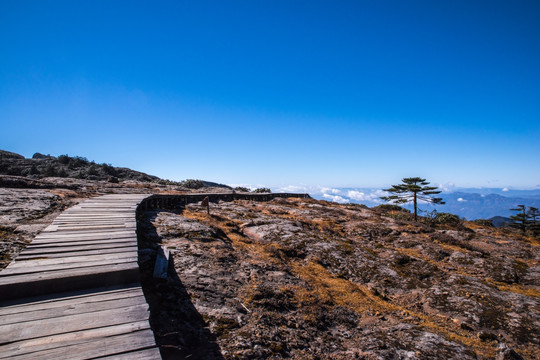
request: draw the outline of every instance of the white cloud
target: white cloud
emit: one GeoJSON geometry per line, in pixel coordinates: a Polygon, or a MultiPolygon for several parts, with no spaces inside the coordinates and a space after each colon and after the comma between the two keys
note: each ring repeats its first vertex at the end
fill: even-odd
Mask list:
{"type": "Polygon", "coordinates": [[[377,190],[370,192],[372,193],[367,193],[360,191],[355,190],[352,190],[348,191],[347,196],[352,199],[358,201],[366,201],[380,203],[381,201],[380,196],[384,196],[388,194],[385,191],[381,190],[377,190]]]}
{"type": "Polygon", "coordinates": [[[226,184],[229,186],[234,187],[232,188],[239,187],[246,187],[252,190],[256,188],[254,187],[250,184],[226,184]]]}
{"type": "Polygon", "coordinates": [[[309,192],[310,188],[308,186],[300,185],[287,185],[289,186],[280,187],[275,189],[276,192],[283,192],[296,193],[309,192]]]}
{"type": "Polygon", "coordinates": [[[468,201],[462,198],[458,198],[457,201],[460,202],[465,202],[468,201]]]}
{"type": "Polygon", "coordinates": [[[323,198],[328,199],[331,201],[343,204],[345,203],[349,203],[350,202],[349,200],[337,195],[323,194],[323,198]]]}
{"type": "Polygon", "coordinates": [[[319,190],[323,193],[341,194],[341,190],[335,188],[331,188],[323,187],[319,190]]]}
{"type": "Polygon", "coordinates": [[[355,200],[362,201],[368,200],[370,198],[363,192],[358,191],[354,190],[350,190],[352,191],[348,191],[347,196],[355,200]]]}
{"type": "Polygon", "coordinates": [[[455,189],[455,184],[451,182],[450,182],[443,184],[439,184],[439,189],[443,191],[451,191],[454,187],[455,189]]]}
{"type": "Polygon", "coordinates": [[[510,188],[506,187],[501,190],[504,192],[506,192],[510,190],[508,189],[510,188]]]}

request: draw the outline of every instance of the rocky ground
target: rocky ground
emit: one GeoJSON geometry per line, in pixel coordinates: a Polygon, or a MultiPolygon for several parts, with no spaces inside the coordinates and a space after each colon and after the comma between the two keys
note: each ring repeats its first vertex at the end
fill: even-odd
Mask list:
{"type": "Polygon", "coordinates": [[[508,229],[498,229],[470,223],[452,225],[416,223],[405,213],[372,210],[358,205],[343,205],[306,199],[276,199],[267,203],[242,201],[213,205],[210,216],[199,205],[190,205],[183,212],[152,211],[139,214],[140,263],[143,274],[143,286],[152,310],[151,320],[157,339],[169,358],[226,359],[519,359],[540,359],[540,291],[539,242],[508,229]],[[166,246],[172,253],[168,278],[164,280],[152,279],[155,255],[160,246],[166,246]]]}

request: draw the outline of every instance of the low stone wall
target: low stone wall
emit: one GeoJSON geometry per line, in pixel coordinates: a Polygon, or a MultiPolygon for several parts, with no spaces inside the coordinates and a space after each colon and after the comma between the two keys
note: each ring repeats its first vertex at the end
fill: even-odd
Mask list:
{"type": "Polygon", "coordinates": [[[201,202],[206,197],[208,197],[210,202],[216,203],[220,201],[248,200],[257,201],[269,201],[276,198],[311,198],[308,194],[286,193],[230,193],[218,194],[199,193],[195,194],[171,195],[153,195],[148,197],[142,201],[137,210],[170,209],[177,209],[185,207],[188,204],[201,202]]]}

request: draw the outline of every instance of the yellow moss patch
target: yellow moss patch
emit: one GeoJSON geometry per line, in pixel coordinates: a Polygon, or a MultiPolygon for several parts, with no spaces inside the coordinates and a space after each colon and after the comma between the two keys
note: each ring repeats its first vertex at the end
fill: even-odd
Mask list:
{"type": "Polygon", "coordinates": [[[496,288],[501,291],[510,292],[532,297],[540,298],[540,291],[538,288],[526,287],[522,285],[516,284],[509,284],[498,282],[488,278],[486,281],[488,284],[496,288]]]}
{"type": "Polygon", "coordinates": [[[447,339],[471,347],[481,356],[494,357],[494,348],[469,335],[452,322],[450,318],[440,314],[436,317],[430,317],[384,300],[365,287],[334,276],[320,265],[312,262],[305,264],[294,262],[291,266],[294,273],[310,285],[312,289],[296,289],[295,294],[299,303],[309,305],[314,299],[318,299],[348,308],[363,315],[367,312],[372,312],[392,315],[406,321],[405,317],[412,317],[420,320],[413,322],[443,336],[447,339]]]}

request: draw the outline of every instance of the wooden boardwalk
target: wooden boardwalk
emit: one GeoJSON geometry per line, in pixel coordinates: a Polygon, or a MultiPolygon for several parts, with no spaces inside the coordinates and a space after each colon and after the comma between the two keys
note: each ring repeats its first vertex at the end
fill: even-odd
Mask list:
{"type": "Polygon", "coordinates": [[[148,321],[149,315],[147,303],[138,282],[139,270],[137,260],[136,214],[137,205],[149,195],[108,195],[88,200],[65,211],[48,227],[5,269],[0,272],[0,359],[90,359],[99,358],[122,359],[161,359],[148,321]]]}

